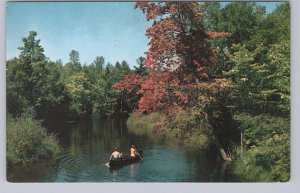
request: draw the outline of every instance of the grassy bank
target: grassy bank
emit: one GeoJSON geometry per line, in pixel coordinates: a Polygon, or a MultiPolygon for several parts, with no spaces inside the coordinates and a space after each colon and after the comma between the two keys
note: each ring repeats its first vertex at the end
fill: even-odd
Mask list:
{"type": "Polygon", "coordinates": [[[210,137],[204,128],[199,126],[201,124],[196,124],[195,119],[188,115],[176,116],[172,120],[168,119],[164,116],[158,113],[152,113],[148,115],[141,114],[135,113],[137,114],[131,114],[127,122],[127,126],[130,132],[133,132],[138,135],[162,135],[179,144],[187,146],[191,148],[206,149],[210,146],[212,141],[210,137]]]}
{"type": "Polygon", "coordinates": [[[15,118],[8,116],[7,123],[7,161],[8,165],[22,165],[27,166],[38,160],[43,159],[47,159],[51,158],[55,156],[59,153],[60,149],[58,142],[56,138],[53,134],[48,134],[45,128],[41,126],[41,122],[36,120],[29,116],[22,116],[15,118]]]}
{"type": "Polygon", "coordinates": [[[158,113],[153,113],[148,115],[144,115],[139,113],[134,113],[136,114],[131,114],[126,123],[128,128],[129,132],[132,132],[138,135],[151,135],[159,125],[161,123],[164,121],[164,117],[163,117],[158,113]]]}

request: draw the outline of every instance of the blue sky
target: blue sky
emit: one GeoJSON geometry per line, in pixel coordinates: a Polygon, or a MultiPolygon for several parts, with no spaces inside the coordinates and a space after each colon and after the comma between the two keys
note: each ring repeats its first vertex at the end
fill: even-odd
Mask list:
{"type": "Polygon", "coordinates": [[[19,2],[15,3],[8,3],[7,14],[7,59],[20,55],[18,49],[22,44],[22,37],[26,37],[31,30],[37,31],[38,35],[37,38],[41,40],[41,44],[45,50],[45,55],[52,60],[62,59],[63,63],[69,62],[69,54],[72,49],[77,50],[80,55],[80,60],[82,64],[86,63],[88,64],[92,63],[96,56],[103,56],[107,62],[115,63],[118,59],[120,61],[125,60],[131,65],[135,65],[138,57],[143,55],[147,48],[147,44],[148,40],[145,36],[145,29],[151,24],[145,21],[145,18],[141,11],[133,9],[134,3],[106,3],[94,3],[90,2],[86,3],[49,2],[45,3],[39,2],[23,3],[19,2]]]}
{"type": "MultiPolygon", "coordinates": [[[[118,61],[126,60],[131,66],[136,65],[136,59],[141,56],[144,56],[144,52],[148,50],[148,40],[144,35],[147,27],[151,25],[151,22],[147,22],[141,11],[133,9],[134,2],[9,2],[7,5],[7,53],[7,60],[19,55],[18,47],[22,46],[22,38],[27,36],[29,31],[36,30],[38,34],[37,38],[41,40],[41,44],[45,50],[45,55],[54,61],[60,59],[65,63],[69,61],[69,54],[72,49],[78,51],[80,55],[80,62],[83,64],[91,64],[97,56],[103,56],[106,62],[114,63],[118,61]]],[[[271,3],[261,2],[261,4],[267,7],[267,11],[270,12],[276,8],[276,3],[271,3]]]]}

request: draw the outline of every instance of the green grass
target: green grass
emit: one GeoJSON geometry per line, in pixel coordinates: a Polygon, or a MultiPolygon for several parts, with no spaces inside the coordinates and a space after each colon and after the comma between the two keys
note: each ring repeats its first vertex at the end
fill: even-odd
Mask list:
{"type": "Polygon", "coordinates": [[[135,113],[137,114],[133,114],[128,118],[127,123],[127,125],[129,132],[133,132],[138,135],[151,135],[154,128],[165,120],[164,119],[159,113],[152,113],[148,115],[146,115],[135,113]]]}
{"type": "Polygon", "coordinates": [[[164,116],[158,113],[153,113],[146,115],[140,113],[136,113],[129,116],[127,121],[127,125],[129,132],[133,132],[137,135],[147,135],[151,137],[156,137],[152,134],[156,131],[156,135],[162,135],[171,140],[178,143],[186,146],[190,148],[203,149],[208,148],[211,143],[212,139],[204,132],[202,126],[200,126],[194,121],[197,121],[189,116],[178,116],[180,115],[173,116],[171,120],[167,120],[164,116]]]}

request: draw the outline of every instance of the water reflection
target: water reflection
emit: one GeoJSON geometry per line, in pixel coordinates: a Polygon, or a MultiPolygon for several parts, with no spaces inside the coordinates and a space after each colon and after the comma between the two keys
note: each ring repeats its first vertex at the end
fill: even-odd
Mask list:
{"type": "MultiPolygon", "coordinates": [[[[216,157],[208,155],[202,152],[194,152],[182,147],[175,146],[169,142],[164,138],[150,137],[146,135],[137,135],[132,132],[128,132],[125,123],[126,119],[95,119],[91,120],[85,120],[78,123],[59,124],[51,127],[57,133],[64,150],[60,156],[48,164],[46,171],[40,171],[41,179],[38,180],[28,175],[24,174],[23,179],[30,181],[63,182],[199,182],[222,181],[230,181],[234,178],[226,174],[228,166],[221,165],[224,163],[216,157]],[[104,165],[108,160],[114,147],[118,147],[124,155],[129,154],[131,143],[144,150],[142,161],[116,169],[111,169],[104,165]]],[[[12,179],[17,179],[18,172],[10,171],[10,175],[12,179]]]]}
{"type": "Polygon", "coordinates": [[[135,171],[136,167],[136,163],[132,164],[130,166],[130,175],[132,178],[135,171]]]}

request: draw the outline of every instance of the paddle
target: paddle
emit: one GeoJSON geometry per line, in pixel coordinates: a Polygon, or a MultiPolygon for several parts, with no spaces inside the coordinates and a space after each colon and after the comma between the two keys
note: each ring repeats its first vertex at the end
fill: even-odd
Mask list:
{"type": "MultiPolygon", "coordinates": [[[[105,166],[110,167],[109,162],[110,164],[111,156],[108,162],[103,165],[107,165],[105,166]]],[[[122,155],[122,154],[121,153],[121,155],[122,155]]]]}
{"type": "Polygon", "coordinates": [[[139,155],[138,151],[136,151],[136,155],[138,155],[142,161],[142,158],[140,154],[139,155]]]}
{"type": "Polygon", "coordinates": [[[110,167],[109,163],[111,159],[111,157],[110,157],[108,162],[106,163],[100,164],[101,166],[104,165],[108,167],[110,167]]]}
{"type": "Polygon", "coordinates": [[[105,163],[98,164],[96,165],[104,166],[104,165],[108,167],[110,167],[109,162],[105,163]]]}

